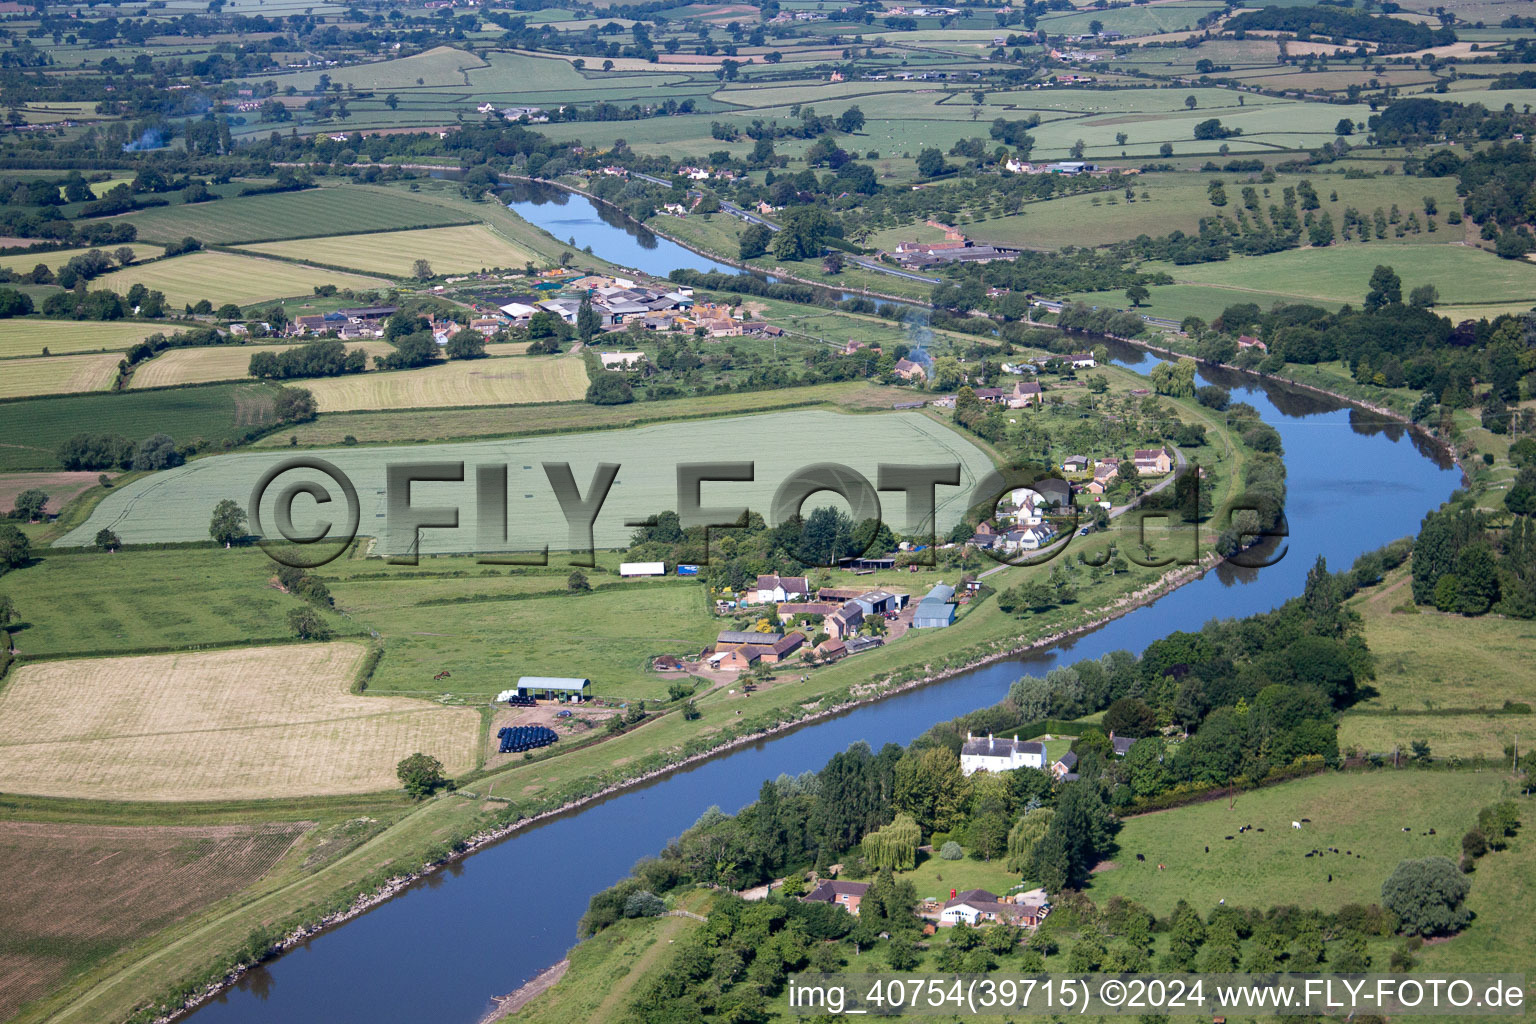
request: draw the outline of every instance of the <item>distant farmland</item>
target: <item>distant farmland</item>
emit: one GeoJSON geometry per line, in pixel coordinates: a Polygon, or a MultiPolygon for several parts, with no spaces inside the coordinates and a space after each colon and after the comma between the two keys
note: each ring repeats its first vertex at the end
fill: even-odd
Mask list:
{"type": "Polygon", "coordinates": [[[395,764],[417,750],[440,758],[450,773],[461,773],[476,764],[479,730],[479,713],[405,698],[352,696],[348,691],[365,651],[359,643],[337,643],[36,663],[17,669],[0,698],[0,791],[92,799],[176,801],[277,798],[379,791],[396,788],[395,764]]]}
{"type": "Polygon", "coordinates": [[[105,322],[48,320],[27,318],[8,319],[0,336],[0,358],[40,355],[45,347],[52,355],[105,350],[123,350],[154,333],[165,333],[171,329],[168,325],[127,321],[105,322]]]}
{"type": "MultiPolygon", "coordinates": [[[[847,416],[820,410],[803,410],[555,436],[381,448],[345,447],[315,451],[351,478],[360,498],[360,533],[379,537],[386,532],[384,467],[407,451],[412,461],[465,461],[466,482],[416,485],[417,502],[458,505],[460,528],[423,530],[420,546],[428,552],[485,550],[477,547],[474,466],[489,463],[508,467],[508,513],[513,549],[569,547],[568,530],[541,463],[566,461],[585,494],[597,462],[620,463],[617,479],[594,525],[599,547],[623,546],[633,531],[626,523],[677,506],[677,464],[727,459],[755,462],[754,482],[712,486],[722,504],[748,507],[767,515],[779,484],[800,468],[828,460],[828,440],[836,438],[835,459],[875,481],[880,464],[960,463],[961,487],[938,487],[938,529],[943,534],[960,518],[978,478],[992,467],[986,455],[965,438],[919,413],[906,412],[847,416]]],[[[269,467],[289,457],[280,449],[206,458],[115,489],[85,523],[58,541],[61,546],[87,546],[100,528],[110,525],[128,544],[206,539],[209,509],[225,496],[245,505],[258,478],[269,467]]],[[[900,497],[887,495],[885,513],[896,531],[909,528],[900,497]]],[[[312,510],[299,503],[293,512],[296,529],[307,530],[319,524],[312,510]]],[[[518,410],[488,408],[483,415],[488,425],[504,418],[511,430],[518,410]]],[[[270,507],[262,507],[263,521],[272,523],[270,507]]],[[[315,478],[294,470],[293,481],[315,478]]],[[[401,552],[409,546],[409,538],[397,538],[401,552]]],[[[378,550],[391,549],[391,541],[383,539],[378,550]]]]}
{"type": "Polygon", "coordinates": [[[101,354],[57,356],[11,359],[0,362],[0,399],[40,395],[98,391],[109,387],[115,379],[120,356],[110,352],[101,354]]]}
{"type": "Polygon", "coordinates": [[[388,287],[388,281],[338,271],[224,252],[202,251],[140,266],[130,266],[99,279],[100,286],[125,294],[135,282],[162,291],[171,305],[178,306],[207,299],[217,306],[227,303],[242,305],[263,300],[311,293],[314,286],[331,283],[340,288],[367,290],[388,287]]]}
{"type": "MultiPolygon", "coordinates": [[[[295,345],[242,345],[201,348],[169,349],[135,369],[131,383],[132,388],[162,387],[247,378],[251,356],[259,352],[283,352],[299,346],[295,345]]],[[[360,349],[367,353],[371,365],[373,357],[393,351],[393,345],[383,341],[348,343],[348,351],[360,349]]]]}
{"type": "Polygon", "coordinates": [[[189,235],[207,243],[253,242],[392,229],[402,229],[467,223],[470,218],[444,207],[417,200],[397,190],[351,186],[336,186],[286,193],[232,198],[206,203],[155,208],[122,218],[138,228],[140,237],[169,242],[189,235]]]}
{"type": "MultiPolygon", "coordinates": [[[[8,269],[18,273],[28,273],[40,263],[55,271],[75,256],[89,252],[90,248],[74,248],[50,251],[0,255],[0,268],[8,269]]],[[[161,246],[140,242],[135,242],[128,246],[133,250],[135,260],[144,260],[160,256],[163,250],[161,246]]],[[[113,254],[122,246],[110,245],[97,248],[113,254]]]]}
{"type": "Polygon", "coordinates": [[[322,412],[340,412],[574,401],[584,396],[588,381],[582,360],[569,357],[518,357],[460,360],[414,370],[362,374],[306,381],[322,412]]]}
{"type": "Polygon", "coordinates": [[[399,277],[411,276],[415,260],[426,259],[437,274],[477,271],[483,268],[500,267],[521,269],[526,262],[544,263],[538,255],[505,239],[484,225],[462,226],[309,239],[257,244],[246,247],[255,252],[399,277]]]}

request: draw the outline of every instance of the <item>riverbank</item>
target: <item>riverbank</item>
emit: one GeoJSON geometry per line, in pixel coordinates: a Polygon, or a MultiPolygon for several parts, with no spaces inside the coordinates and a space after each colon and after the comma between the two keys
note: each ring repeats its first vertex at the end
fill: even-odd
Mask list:
{"type": "MultiPolygon", "coordinates": [[[[635,219],[620,207],[580,187],[555,180],[505,174],[500,174],[500,180],[557,188],[571,194],[579,195],[618,214],[634,225],[700,256],[747,273],[764,275],[833,292],[844,290],[822,281],[803,277],[781,269],[766,270],[748,265],[740,260],[709,251],[687,240],[635,219]]],[[[899,303],[920,308],[930,308],[912,298],[883,292],[860,290],[859,296],[899,303]]]]}

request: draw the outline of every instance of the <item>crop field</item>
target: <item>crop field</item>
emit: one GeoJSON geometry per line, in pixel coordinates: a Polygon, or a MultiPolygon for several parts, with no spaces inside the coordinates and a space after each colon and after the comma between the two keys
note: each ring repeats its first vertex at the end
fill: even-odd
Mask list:
{"type": "Polygon", "coordinates": [[[0,512],[12,509],[17,496],[25,490],[34,489],[42,490],[50,497],[45,509],[49,514],[57,514],[62,507],[79,494],[98,484],[99,473],[92,471],[62,471],[53,473],[0,474],[0,512]]]}
{"type": "MultiPolygon", "coordinates": [[[[513,549],[570,548],[569,532],[540,463],[566,461],[585,494],[597,462],[617,463],[622,467],[594,526],[597,547],[625,546],[633,530],[623,524],[675,506],[677,464],[722,459],[755,461],[755,481],[711,487],[723,502],[769,513],[777,486],[804,466],[827,461],[827,438],[837,437],[836,460],[875,480],[880,462],[922,463],[955,462],[961,466],[961,487],[938,489],[939,532],[947,531],[962,514],[970,490],[992,462],[967,439],[923,415],[910,412],[848,416],[818,409],[645,426],[626,430],[502,440],[425,445],[410,449],[413,460],[505,464],[508,468],[508,520],[513,549]]],[[[284,453],[263,451],[206,458],[118,488],[97,507],[87,522],[57,542],[61,545],[88,545],[101,527],[110,526],[129,544],[206,538],[208,511],[223,497],[247,504],[253,484],[267,468],[287,457],[284,453]]],[[[387,535],[384,466],[400,457],[400,448],[342,448],[317,451],[351,478],[360,497],[360,533],[380,537],[379,553],[406,551],[412,539],[387,535]]],[[[469,473],[464,484],[441,483],[414,487],[418,501],[460,505],[460,528],[422,531],[422,552],[486,551],[476,543],[474,480],[469,473]]],[[[294,508],[295,527],[303,531],[320,524],[302,501],[294,508]]],[[[486,412],[487,420],[504,415],[511,430],[516,411],[486,412]]],[[[890,511],[896,522],[906,523],[901,508],[890,511]]]]}
{"type": "Polygon", "coordinates": [[[287,446],[290,436],[297,436],[301,445],[337,446],[350,434],[360,443],[392,443],[404,441],[457,440],[511,434],[635,426],[671,419],[690,419],[722,414],[737,415],[794,405],[822,405],[847,410],[889,410],[894,400],[892,390],[863,382],[816,385],[786,389],[666,400],[605,407],[569,404],[524,407],[518,410],[516,422],[488,418],[482,409],[427,409],[329,415],[256,442],[255,448],[287,446]]]}
{"type": "MultiPolygon", "coordinates": [[[[647,671],[649,659],[659,653],[696,653],[714,640],[720,626],[707,607],[704,589],[685,580],[630,581],[618,587],[575,596],[565,592],[563,576],[548,596],[524,597],[503,575],[478,577],[462,583],[401,575],[332,584],[338,603],[382,634],[387,652],[370,681],[369,693],[433,697],[451,686],[453,693],[493,696],[519,675],[579,675],[593,679],[596,695],[621,699],[665,699],[667,680],[647,671]],[[452,672],[452,682],[434,682],[433,677],[443,669],[452,672]],[[448,598],[455,602],[436,606],[422,602],[448,598]]],[[[613,582],[614,577],[586,571],[594,582],[613,582]]],[[[552,566],[563,560],[552,555],[552,566]]]]}
{"type": "Polygon", "coordinates": [[[0,336],[0,360],[12,357],[42,355],[45,348],[53,355],[108,350],[121,351],[155,333],[165,333],[166,325],[126,321],[104,322],[50,320],[27,318],[8,319],[0,336]]]}
{"type": "MultiPolygon", "coordinates": [[[[247,378],[251,356],[259,352],[280,352],[300,347],[296,345],[236,345],[200,348],[168,349],[151,360],[136,367],[131,382],[131,388],[163,387],[247,378]]],[[[370,363],[375,356],[384,355],[394,350],[394,346],[384,341],[349,342],[348,351],[360,349],[367,353],[370,363]]]]}
{"type": "Polygon", "coordinates": [[[273,421],[273,386],[255,383],[208,387],[172,392],[115,392],[0,402],[0,471],[60,468],[55,452],[62,441],[82,431],[116,433],[136,441],[162,431],[183,442],[202,438],[217,443],[273,421]]]}
{"type": "MultiPolygon", "coordinates": [[[[484,61],[472,53],[446,46],[440,46],[412,56],[345,67],[326,69],[332,82],[360,90],[453,86],[461,87],[469,84],[465,76],[465,70],[484,66],[484,61]]],[[[303,93],[314,90],[321,73],[316,70],[266,76],[277,82],[280,90],[292,84],[303,93]]]]}
{"type": "Polygon", "coordinates": [[[1376,265],[1390,265],[1402,281],[1404,295],[1419,284],[1434,283],[1461,302],[1494,302],[1504,300],[1526,300],[1536,305],[1536,264],[1501,259],[1491,253],[1461,245],[1407,245],[1340,243],[1325,249],[1292,250],[1258,257],[1237,257],[1218,263],[1181,267],[1147,264],[1147,269],[1164,268],[1177,280],[1232,289],[1236,303],[1246,291],[1283,295],[1295,300],[1324,299],[1342,302],[1360,302],[1367,291],[1369,279],[1376,265]]]}
{"type": "Polygon", "coordinates": [[[273,260],[222,252],[202,251],[144,265],[125,268],[99,279],[101,286],[124,294],[135,282],[162,291],[171,305],[178,306],[208,298],[215,306],[230,302],[241,305],[262,300],[310,293],[316,285],[333,284],[342,289],[367,290],[388,287],[388,282],[381,279],[273,260]]]}
{"type": "Polygon", "coordinates": [[[583,362],[571,357],[507,357],[474,360],[456,360],[430,367],[311,380],[304,384],[313,392],[321,412],[342,412],[420,408],[498,405],[574,401],[583,397],[588,383],[583,362]]]}
{"type": "Polygon", "coordinates": [[[336,186],[286,193],[231,198],[209,203],[158,208],[128,215],[123,218],[137,227],[141,237],[167,242],[190,235],[205,243],[219,244],[267,241],[357,232],[407,229],[468,223],[472,218],[414,198],[399,190],[362,186],[336,186]]]}
{"type": "Polygon", "coordinates": [[[483,225],[471,225],[409,231],[355,235],[259,244],[246,247],[256,252],[401,277],[411,276],[415,259],[426,259],[437,274],[477,271],[483,268],[500,267],[521,269],[526,262],[543,262],[535,253],[510,241],[483,225]]]}
{"type": "Polygon", "coordinates": [[[98,391],[110,387],[115,378],[120,355],[108,352],[95,354],[28,357],[9,359],[0,364],[0,398],[14,398],[41,395],[98,391]]]}
{"type": "MultiPolygon", "coordinates": [[[[0,255],[0,267],[18,273],[30,273],[39,263],[55,271],[75,256],[90,252],[90,248],[74,248],[40,252],[0,255]]],[[[140,261],[160,256],[163,251],[162,247],[142,242],[135,242],[127,246],[133,250],[135,260],[140,261]]],[[[122,246],[97,247],[109,253],[113,253],[122,246]]]]}
{"type": "Polygon", "coordinates": [[[1257,907],[1288,904],[1332,910],[1347,902],[1379,903],[1381,884],[1401,859],[1434,856],[1458,857],[1460,835],[1475,822],[1478,809],[1507,796],[1508,782],[1494,773],[1424,772],[1408,769],[1342,774],[1330,773],[1238,795],[1230,810],[1226,798],[1127,819],[1117,838],[1116,867],[1096,873],[1087,891],[1100,906],[1115,894],[1136,900],[1160,915],[1169,913],[1180,897],[1201,908],[1215,907],[1219,901],[1257,907]],[[1306,858],[1306,852],[1331,848],[1349,852],[1306,858]],[[1299,831],[1290,827],[1291,821],[1311,818],[1299,831]],[[1240,827],[1251,824],[1256,830],[1238,833],[1240,827]]]}
{"type": "Polygon", "coordinates": [[[396,788],[395,764],[418,750],[440,758],[450,774],[473,767],[478,750],[479,713],[404,698],[352,696],[348,691],[366,650],[360,643],[334,643],[37,663],[21,666],[0,696],[0,789],[14,793],[98,799],[175,801],[274,798],[370,792],[396,788]]]}
{"type": "MultiPolygon", "coordinates": [[[[181,550],[120,552],[116,554],[58,553],[34,548],[35,563],[0,577],[0,592],[11,596],[23,615],[12,636],[19,653],[31,657],[61,657],[215,645],[272,642],[291,636],[285,615],[302,603],[271,585],[276,565],[258,548],[205,548],[181,550]]],[[[320,615],[338,634],[357,633],[361,627],[328,610],[320,615]]],[[[195,515],[205,525],[212,507],[195,515]]]]}
{"type": "Polygon", "coordinates": [[[23,1004],[55,988],[65,978],[129,944],[255,882],[277,862],[309,827],[306,823],[188,827],[125,827],[19,822],[0,822],[0,859],[6,864],[7,882],[0,905],[0,1019],[10,1019],[23,1004]],[[82,874],[88,866],[89,882],[84,884],[82,874]]]}

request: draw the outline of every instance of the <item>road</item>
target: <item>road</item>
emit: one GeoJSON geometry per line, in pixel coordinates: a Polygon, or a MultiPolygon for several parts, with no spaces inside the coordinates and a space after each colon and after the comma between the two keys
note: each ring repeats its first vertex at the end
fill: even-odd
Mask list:
{"type": "MultiPolygon", "coordinates": [[[[1172,471],[1162,480],[1144,492],[1142,496],[1130,504],[1110,510],[1109,516],[1111,520],[1118,518],[1141,504],[1147,496],[1157,493],[1173,484],[1187,465],[1187,460],[1181,449],[1175,449],[1175,465],[1172,471]]],[[[1072,539],[1071,535],[1066,535],[1054,543],[1031,553],[1031,557],[1053,553],[1053,549],[1063,549],[1072,539]]],[[[1014,566],[1001,564],[979,574],[978,579],[986,577],[1014,566]]]]}

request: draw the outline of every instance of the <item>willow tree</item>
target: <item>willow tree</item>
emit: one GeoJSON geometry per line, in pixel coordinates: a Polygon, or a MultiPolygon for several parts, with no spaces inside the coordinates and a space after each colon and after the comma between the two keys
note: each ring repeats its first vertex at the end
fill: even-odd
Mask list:
{"type": "Polygon", "coordinates": [[[1006,867],[1011,871],[1021,873],[1028,871],[1035,845],[1046,835],[1055,812],[1046,806],[1027,810],[1018,820],[1008,834],[1006,867]]]}
{"type": "Polygon", "coordinates": [[[866,859],[877,869],[910,870],[915,866],[917,848],[921,840],[921,828],[910,815],[903,813],[898,815],[892,823],[866,836],[863,841],[863,848],[866,859]]]}

